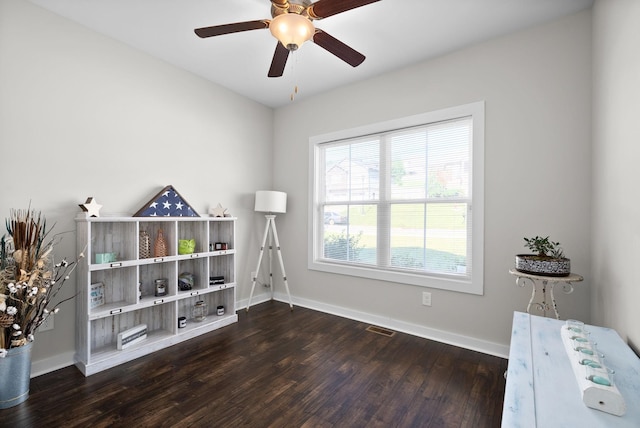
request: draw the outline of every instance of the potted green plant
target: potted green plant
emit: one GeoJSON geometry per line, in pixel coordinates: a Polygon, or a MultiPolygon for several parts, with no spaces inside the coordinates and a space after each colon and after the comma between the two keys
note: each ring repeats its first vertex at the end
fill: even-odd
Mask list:
{"type": "Polygon", "coordinates": [[[568,276],[570,273],[570,259],[564,256],[560,243],[551,241],[548,236],[546,237],[535,236],[534,238],[524,238],[525,242],[524,246],[535,254],[520,254],[516,255],[516,270],[526,273],[544,276],[553,276],[557,277],[568,276]]]}

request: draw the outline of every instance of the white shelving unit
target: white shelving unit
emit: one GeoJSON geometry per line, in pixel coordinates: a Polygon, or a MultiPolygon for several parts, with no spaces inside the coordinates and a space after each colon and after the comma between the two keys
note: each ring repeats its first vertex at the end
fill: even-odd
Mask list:
{"type": "Polygon", "coordinates": [[[78,251],[84,250],[85,257],[77,268],[77,333],[76,366],[87,376],[236,322],[236,265],[235,230],[236,218],[230,217],[211,218],[191,217],[110,217],[88,218],[83,214],[76,218],[78,251]],[[139,258],[140,232],[145,230],[151,238],[151,253],[160,228],[167,243],[168,255],[164,257],[139,258]],[[147,325],[147,338],[120,351],[117,347],[118,334],[142,324],[147,325]],[[205,321],[196,321],[191,314],[196,301],[204,301],[209,309],[205,321]],[[179,239],[196,239],[196,248],[192,254],[178,255],[178,243],[179,239]],[[178,277],[182,273],[194,274],[194,284],[190,290],[179,290],[178,277]],[[99,282],[103,284],[99,306],[92,305],[91,287],[99,282]],[[155,279],[167,279],[167,293],[163,296],[155,296],[155,279]],[[115,253],[117,260],[107,263],[96,263],[96,254],[115,253]],[[210,278],[224,276],[224,283],[210,284],[210,278]],[[186,327],[178,328],[178,317],[187,317],[186,327]],[[215,243],[226,243],[226,249],[215,250],[215,243]],[[217,306],[224,306],[224,315],[217,315],[217,306]]]}

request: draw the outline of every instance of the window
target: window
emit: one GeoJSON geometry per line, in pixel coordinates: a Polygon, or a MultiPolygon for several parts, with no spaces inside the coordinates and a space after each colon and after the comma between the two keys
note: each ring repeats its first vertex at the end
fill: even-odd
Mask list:
{"type": "Polygon", "coordinates": [[[471,104],[310,138],[310,243],[308,263],[310,269],[478,294],[483,294],[483,214],[484,102],[471,104]]]}

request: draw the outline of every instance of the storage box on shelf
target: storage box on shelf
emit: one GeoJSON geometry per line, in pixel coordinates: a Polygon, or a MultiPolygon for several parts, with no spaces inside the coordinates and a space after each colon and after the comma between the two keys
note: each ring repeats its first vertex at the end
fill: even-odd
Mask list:
{"type": "Polygon", "coordinates": [[[77,335],[76,366],[87,376],[230,324],[237,321],[236,307],[235,218],[163,217],[110,217],[88,218],[83,214],[77,217],[77,244],[79,249],[84,249],[86,256],[78,266],[77,335]],[[118,334],[146,324],[146,338],[118,350],[118,334]],[[150,258],[140,258],[140,233],[147,232],[151,242],[150,258]],[[179,254],[177,241],[195,239],[196,246],[193,253],[179,254]],[[153,247],[161,230],[165,240],[167,254],[155,257],[153,247]],[[193,316],[193,307],[199,302],[199,308],[206,308],[204,320],[198,321],[193,316]],[[189,278],[180,287],[179,278],[189,278]]]}

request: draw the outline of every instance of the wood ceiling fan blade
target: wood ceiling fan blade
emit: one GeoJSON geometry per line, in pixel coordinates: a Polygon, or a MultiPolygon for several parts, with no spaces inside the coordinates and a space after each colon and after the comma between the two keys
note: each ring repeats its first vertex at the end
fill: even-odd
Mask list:
{"type": "Polygon", "coordinates": [[[366,57],[362,54],[335,38],[322,30],[316,29],[316,32],[313,37],[313,42],[354,67],[356,67],[364,61],[366,57]]]}
{"type": "Polygon", "coordinates": [[[282,77],[284,70],[288,57],[290,51],[279,42],[278,42],[276,47],[270,68],[268,73],[268,77],[282,77]]]}
{"type": "Polygon", "coordinates": [[[308,6],[307,11],[308,15],[313,19],[321,19],[347,11],[376,2],[381,0],[320,0],[308,6]]]}
{"type": "Polygon", "coordinates": [[[194,30],[195,34],[202,38],[216,36],[238,32],[260,29],[265,29],[269,27],[270,20],[253,20],[255,21],[250,21],[227,24],[208,27],[198,28],[194,30]]]}

